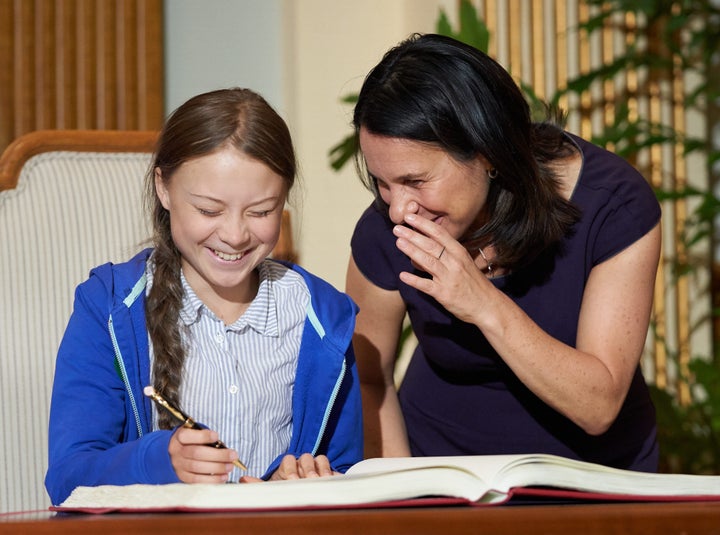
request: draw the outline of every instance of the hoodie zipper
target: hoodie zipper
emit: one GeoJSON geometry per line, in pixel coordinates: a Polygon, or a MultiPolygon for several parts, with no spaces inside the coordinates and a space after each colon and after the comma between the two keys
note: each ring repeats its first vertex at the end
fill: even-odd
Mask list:
{"type": "Polygon", "coordinates": [[[126,388],[132,408],[139,437],[143,437],[143,432],[135,399],[129,381],[125,367],[114,330],[112,315],[108,319],[108,326],[115,355],[115,357],[121,376],[126,388]]]}
{"type": "Polygon", "coordinates": [[[343,358],[342,366],[340,373],[337,379],[325,411],[320,429],[314,446],[312,451],[312,455],[316,455],[329,420],[331,412],[337,398],[337,396],[343,381],[346,374],[347,368],[345,360],[343,358]]]}

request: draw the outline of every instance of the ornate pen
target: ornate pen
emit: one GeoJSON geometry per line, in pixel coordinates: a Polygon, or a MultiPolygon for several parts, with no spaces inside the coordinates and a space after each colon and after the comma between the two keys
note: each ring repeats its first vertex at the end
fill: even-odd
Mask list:
{"type": "MultiPolygon", "coordinates": [[[[199,429],[203,429],[203,427],[198,424],[191,418],[175,407],[171,405],[151,386],[146,386],[144,389],[144,394],[156,402],[160,406],[166,409],[175,417],[182,422],[182,426],[186,428],[199,429]]],[[[222,441],[219,440],[214,443],[208,445],[212,447],[223,449],[227,447],[222,441]]],[[[236,460],[232,463],[239,468],[247,471],[247,467],[239,460],[236,460]]]]}

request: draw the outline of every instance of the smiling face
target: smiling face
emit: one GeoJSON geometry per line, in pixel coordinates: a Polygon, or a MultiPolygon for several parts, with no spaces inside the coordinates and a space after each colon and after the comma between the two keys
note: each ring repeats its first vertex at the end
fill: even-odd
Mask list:
{"type": "Polygon", "coordinates": [[[478,227],[484,222],[484,208],[487,197],[489,184],[487,176],[488,162],[481,156],[469,162],[459,162],[443,150],[432,145],[401,138],[395,138],[373,134],[362,128],[358,137],[369,175],[375,180],[382,199],[389,207],[390,218],[396,224],[402,224],[407,213],[415,213],[433,221],[442,226],[457,240],[478,227]]]}
{"type": "Polygon", "coordinates": [[[248,303],[255,296],[257,285],[254,270],[272,251],[279,237],[282,213],[287,193],[284,179],[264,164],[245,155],[236,149],[226,146],[212,153],[192,159],[182,164],[166,182],[158,168],[155,172],[155,184],[157,193],[164,208],[169,211],[172,238],[181,254],[183,273],[196,294],[207,304],[223,300],[248,303]]]}

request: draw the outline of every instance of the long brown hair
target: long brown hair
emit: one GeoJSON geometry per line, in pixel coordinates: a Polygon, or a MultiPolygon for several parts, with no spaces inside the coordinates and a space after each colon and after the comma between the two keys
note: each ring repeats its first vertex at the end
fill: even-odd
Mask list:
{"type": "MultiPolygon", "coordinates": [[[[163,181],[167,184],[180,166],[191,159],[206,155],[228,145],[266,165],[283,178],[288,192],[294,184],[296,173],[296,163],[293,145],[286,123],[262,97],[249,89],[232,88],[209,92],[191,98],[171,114],[160,133],[153,164],[146,178],[146,202],[153,226],[154,264],[153,283],[146,300],[146,323],[154,354],[153,371],[153,387],[172,404],[179,406],[179,391],[185,357],[179,322],[179,313],[182,307],[183,293],[181,281],[181,255],[172,239],[170,225],[170,214],[162,205],[156,193],[154,177],[156,169],[160,169],[163,181]]],[[[159,426],[167,430],[175,425],[171,417],[163,411],[159,415],[159,426]]]]}

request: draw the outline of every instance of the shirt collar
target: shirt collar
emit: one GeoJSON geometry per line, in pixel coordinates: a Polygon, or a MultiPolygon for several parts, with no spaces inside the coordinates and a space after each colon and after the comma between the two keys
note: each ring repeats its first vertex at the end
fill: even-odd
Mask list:
{"type": "MultiPolygon", "coordinates": [[[[247,326],[266,336],[279,336],[277,302],[273,287],[273,282],[267,265],[267,261],[263,261],[258,267],[259,279],[259,286],[257,294],[246,311],[231,325],[227,327],[231,330],[242,330],[247,326]]],[[[185,325],[189,326],[199,321],[203,315],[207,315],[219,321],[213,312],[203,303],[190,286],[181,269],[181,281],[183,289],[183,303],[180,312],[180,318],[185,325]]]]}

